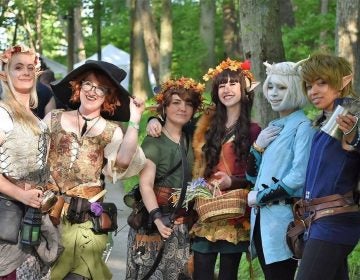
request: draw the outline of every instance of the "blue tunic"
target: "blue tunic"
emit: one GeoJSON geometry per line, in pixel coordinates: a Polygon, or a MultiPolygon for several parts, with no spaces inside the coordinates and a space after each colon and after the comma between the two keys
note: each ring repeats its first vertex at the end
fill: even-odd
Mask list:
{"type": "MultiPolygon", "coordinates": [[[[262,157],[254,190],[260,191],[264,189],[262,184],[270,185],[273,183],[272,177],[282,180],[284,184],[294,191],[293,197],[302,197],[305,180],[306,168],[310,152],[311,144],[315,130],[311,127],[311,123],[302,110],[298,110],[285,117],[274,120],[268,125],[274,125],[284,127],[279,135],[266,149],[262,157]]],[[[285,239],[286,232],[288,224],[293,220],[292,205],[273,205],[261,207],[258,209],[252,209],[251,218],[251,237],[255,223],[256,211],[260,211],[260,228],[263,248],[266,264],[282,261],[290,258],[292,254],[287,245],[285,239]]],[[[253,242],[251,242],[251,253],[255,253],[253,242]]]]}
{"type": "MultiPolygon", "coordinates": [[[[350,152],[343,149],[340,142],[321,131],[318,131],[315,136],[313,142],[307,172],[306,176],[305,195],[306,199],[318,198],[334,194],[344,194],[354,189],[358,182],[360,171],[360,154],[356,151],[350,152]]],[[[312,223],[309,232],[309,238],[318,239],[339,244],[356,245],[360,236],[360,212],[335,215],[322,218],[312,223]]]]}

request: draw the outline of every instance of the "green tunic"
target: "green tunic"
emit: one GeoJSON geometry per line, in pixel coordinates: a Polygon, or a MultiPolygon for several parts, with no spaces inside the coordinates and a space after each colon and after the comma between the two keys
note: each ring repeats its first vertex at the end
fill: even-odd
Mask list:
{"type": "MultiPolygon", "coordinates": [[[[187,264],[190,256],[190,239],[188,226],[185,224],[175,224],[173,227],[174,232],[166,241],[161,261],[150,279],[155,280],[167,280],[190,279],[188,268],[187,264]]],[[[135,239],[143,240],[147,234],[141,229],[137,231],[130,228],[128,239],[128,250],[126,280],[142,279],[151,268],[158,253],[156,242],[146,242],[139,248],[135,239]]],[[[166,174],[171,168],[181,161],[181,152],[179,144],[172,141],[163,134],[157,138],[147,136],[143,141],[142,148],[147,158],[154,162],[156,166],[156,177],[166,174]]],[[[177,188],[182,188],[182,167],[180,165],[172,174],[155,184],[158,186],[177,188]]],[[[187,157],[190,171],[194,158],[190,139],[188,145],[186,143],[187,157]]],[[[159,235],[159,233],[152,233],[150,237],[159,235]]]]}
{"type": "MultiPolygon", "coordinates": [[[[142,148],[145,154],[146,158],[150,159],[156,166],[156,178],[157,178],[165,174],[173,167],[181,161],[181,154],[180,145],[170,140],[166,135],[162,134],[159,138],[156,138],[148,136],[143,140],[142,148]]],[[[157,186],[163,186],[175,188],[181,188],[182,184],[182,170],[181,166],[171,174],[159,182],[156,183],[157,186]]],[[[187,153],[187,158],[190,172],[191,171],[194,158],[192,148],[191,140],[188,138],[189,143],[185,145],[187,153]]]]}

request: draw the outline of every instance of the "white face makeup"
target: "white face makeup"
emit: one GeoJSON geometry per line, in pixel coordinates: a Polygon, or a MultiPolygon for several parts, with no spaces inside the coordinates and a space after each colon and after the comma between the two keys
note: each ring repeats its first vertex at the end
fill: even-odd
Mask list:
{"type": "Polygon", "coordinates": [[[267,94],[266,98],[267,98],[271,106],[274,111],[279,112],[287,110],[292,109],[292,107],[287,97],[289,93],[289,90],[288,85],[280,75],[272,75],[269,77],[267,89],[267,94]]]}

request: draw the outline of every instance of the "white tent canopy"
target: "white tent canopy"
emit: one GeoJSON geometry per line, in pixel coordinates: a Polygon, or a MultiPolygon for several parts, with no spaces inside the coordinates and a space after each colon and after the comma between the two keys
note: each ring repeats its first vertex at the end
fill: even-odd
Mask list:
{"type": "MultiPolygon", "coordinates": [[[[104,61],[112,63],[125,71],[126,71],[127,75],[126,77],[121,83],[124,88],[128,89],[129,85],[130,63],[130,54],[120,49],[119,49],[111,44],[109,44],[102,48],[102,51],[101,60],[104,61]]],[[[86,60],[98,60],[98,57],[97,52],[84,60],[74,64],[74,69],[85,63],[86,60]]],[[[149,73],[150,81],[153,85],[155,82],[154,83],[155,80],[151,69],[149,66],[149,73]]]]}
{"type": "Polygon", "coordinates": [[[46,64],[48,68],[53,71],[55,76],[57,79],[62,78],[68,73],[67,68],[66,66],[62,64],[48,58],[44,57],[42,57],[43,60],[46,64]]]}

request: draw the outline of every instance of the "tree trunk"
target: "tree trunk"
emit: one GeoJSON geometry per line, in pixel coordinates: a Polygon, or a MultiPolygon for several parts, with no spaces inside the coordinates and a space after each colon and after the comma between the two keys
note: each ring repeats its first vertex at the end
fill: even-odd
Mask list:
{"type": "Polygon", "coordinates": [[[200,7],[201,11],[200,20],[200,36],[207,51],[206,55],[204,56],[203,65],[203,69],[207,69],[214,66],[216,62],[215,61],[215,17],[216,5],[215,1],[209,0],[200,0],[200,7]]]}
{"type": "Polygon", "coordinates": [[[41,26],[42,18],[42,5],[41,1],[36,1],[36,9],[35,28],[35,48],[39,54],[42,54],[42,30],[41,26]]]}
{"type": "Polygon", "coordinates": [[[141,21],[141,14],[140,16],[141,8],[141,4],[142,0],[131,0],[131,18],[132,22],[131,43],[131,57],[130,76],[129,80],[132,88],[131,92],[135,95],[140,97],[146,99],[149,86],[149,82],[147,68],[148,70],[147,60],[144,42],[143,31],[141,21]]]}
{"type": "MultiPolygon", "coordinates": [[[[251,70],[254,74],[256,79],[262,83],[266,78],[265,67],[262,62],[268,61],[271,63],[284,61],[285,57],[281,34],[281,29],[279,15],[279,6],[277,0],[253,0],[255,1],[240,0],[241,35],[245,56],[251,60],[251,70]]],[[[279,117],[277,113],[273,112],[269,104],[262,94],[262,86],[257,86],[253,108],[255,118],[262,127],[266,126],[270,120],[279,117]]]]}
{"type": "Polygon", "coordinates": [[[2,10],[1,8],[0,10],[0,26],[4,26],[4,22],[6,18],[6,16],[5,16],[9,9],[9,4],[10,0],[5,0],[1,1],[2,10]]]}
{"type": "MultiPolygon", "coordinates": [[[[325,39],[326,39],[327,32],[325,31],[320,31],[320,44],[319,48],[321,49],[325,49],[326,47],[325,39]]],[[[321,6],[320,11],[321,15],[326,15],[328,12],[328,0],[321,0],[321,6]]]]}
{"type": "Polygon", "coordinates": [[[74,59],[74,63],[76,63],[85,59],[86,59],[86,56],[84,42],[82,32],[82,28],[83,30],[81,19],[82,7],[77,5],[74,9],[74,56],[73,54],[74,59]]]}
{"type": "Polygon", "coordinates": [[[224,56],[232,58],[239,58],[241,55],[241,50],[239,34],[239,28],[237,24],[239,22],[238,17],[238,11],[235,5],[234,0],[224,0],[222,5],[223,15],[223,39],[225,52],[224,56]]]}
{"type": "MultiPolygon", "coordinates": [[[[23,11],[20,11],[19,14],[20,21],[23,28],[24,28],[29,39],[29,47],[36,49],[36,39],[33,35],[33,29],[31,25],[27,16],[27,13],[23,11]]],[[[17,42],[16,43],[17,45],[17,42]]]]}
{"type": "Polygon", "coordinates": [[[101,8],[101,4],[100,0],[95,0],[94,7],[94,18],[95,22],[96,38],[97,60],[98,59],[99,61],[102,60],[102,55],[101,36],[101,13],[102,15],[101,8]]]}
{"type": "Polygon", "coordinates": [[[159,66],[160,60],[159,41],[159,37],[157,32],[155,26],[152,16],[149,0],[139,0],[139,10],[143,31],[145,46],[148,58],[150,62],[157,84],[159,81],[159,66]]]}
{"type": "Polygon", "coordinates": [[[74,61],[74,48],[75,50],[74,43],[74,33],[75,29],[74,24],[74,7],[70,6],[68,9],[67,20],[67,39],[68,43],[67,56],[67,64],[68,72],[69,72],[73,69],[74,61]]]}
{"type": "MultiPolygon", "coordinates": [[[[283,26],[285,25],[289,27],[294,27],[295,25],[295,20],[293,8],[292,3],[292,1],[288,0],[279,0],[279,4],[280,22],[281,26],[283,26]]],[[[326,1],[328,0],[324,0],[326,1]]]]}
{"type": "Polygon", "coordinates": [[[172,30],[172,21],[171,4],[171,0],[162,0],[162,11],[161,22],[160,45],[160,65],[159,70],[160,82],[163,82],[169,79],[171,75],[171,59],[173,47],[172,30]]]}
{"type": "Polygon", "coordinates": [[[336,31],[335,50],[336,54],[343,57],[347,59],[353,67],[354,77],[354,87],[355,91],[359,96],[360,88],[360,42],[359,38],[360,24],[360,0],[337,0],[337,10],[336,31]]]}

